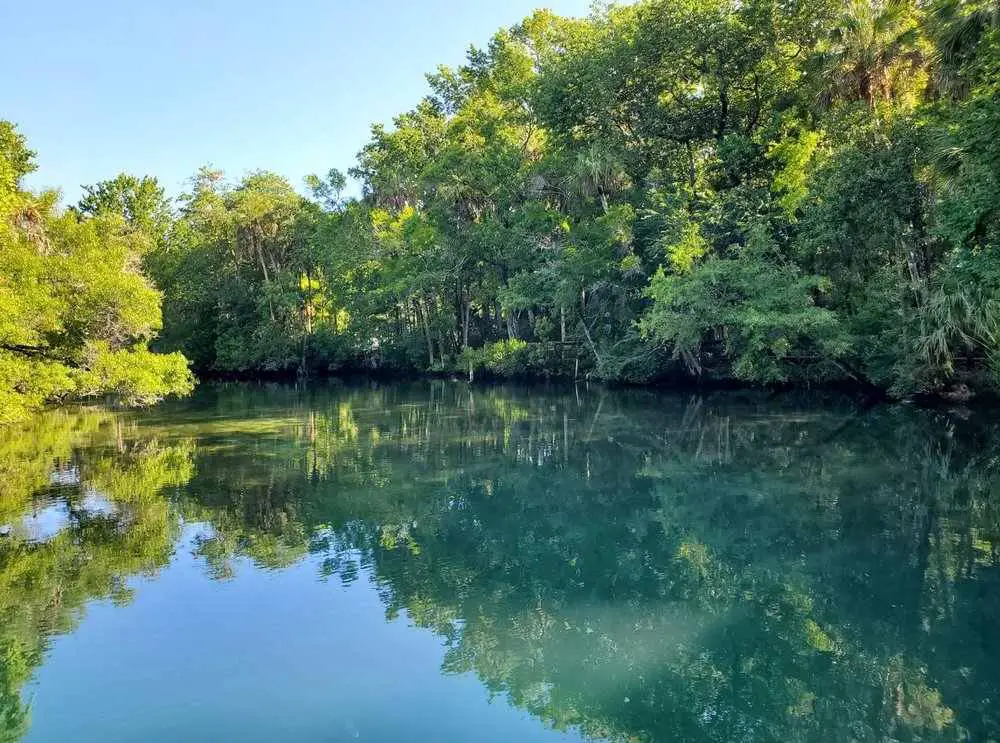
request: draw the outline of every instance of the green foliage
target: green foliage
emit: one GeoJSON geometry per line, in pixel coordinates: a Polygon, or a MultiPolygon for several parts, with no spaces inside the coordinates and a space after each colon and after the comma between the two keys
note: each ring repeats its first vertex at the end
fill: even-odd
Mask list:
{"type": "Polygon", "coordinates": [[[666,250],[670,266],[674,273],[682,274],[691,272],[696,262],[708,254],[710,247],[709,243],[701,234],[700,226],[695,222],[688,222],[684,227],[679,241],[668,246],[666,250]]]}
{"type": "Polygon", "coordinates": [[[25,137],[19,133],[13,123],[5,120],[0,120],[0,192],[8,198],[20,186],[22,177],[38,169],[34,161],[36,153],[28,149],[25,137]]]}
{"type": "Polygon", "coordinates": [[[920,4],[912,0],[848,0],[834,23],[828,38],[817,50],[822,61],[827,84],[826,99],[830,101],[863,102],[873,109],[883,104],[912,106],[919,97],[919,87],[923,83],[924,43],[920,4]]]}
{"type": "Polygon", "coordinates": [[[84,187],[84,195],[76,207],[80,214],[90,217],[98,215],[118,216],[124,221],[126,228],[144,236],[150,241],[148,251],[164,240],[171,221],[170,204],[163,189],[154,178],[147,177],[139,178],[126,174],[120,174],[115,179],[84,187]]]}
{"type": "MultiPolygon", "coordinates": [[[[126,215],[115,212],[122,202],[112,203],[110,187],[90,191],[90,215],[57,209],[55,194],[35,194],[19,189],[20,177],[32,169],[31,153],[26,150],[21,136],[6,122],[0,122],[3,148],[0,159],[0,424],[18,420],[50,401],[76,397],[110,396],[127,403],[150,403],[168,394],[183,394],[191,389],[192,379],[186,360],[178,355],[163,357],[148,352],[147,346],[161,327],[160,294],[141,271],[141,260],[152,239],[152,224],[135,209],[126,215]],[[123,219],[135,219],[133,226],[123,230],[123,219]],[[97,205],[107,199],[107,208],[97,205]]],[[[148,181],[115,182],[153,190],[152,199],[162,206],[162,194],[148,181]]]]}
{"type": "Polygon", "coordinates": [[[773,190],[780,195],[778,203],[785,211],[789,219],[794,221],[798,209],[810,194],[809,184],[811,171],[815,166],[816,155],[822,141],[822,133],[814,131],[801,131],[796,135],[771,143],[767,156],[781,166],[775,174],[772,183],[773,190]]]}
{"type": "MultiPolygon", "coordinates": [[[[721,372],[743,380],[768,382],[807,381],[837,378],[843,372],[837,361],[850,347],[836,314],[815,304],[814,296],[827,286],[824,280],[803,274],[793,265],[785,264],[759,249],[747,249],[734,258],[710,258],[683,273],[669,274],[662,269],[653,277],[647,292],[655,304],[639,325],[645,335],[668,346],[694,372],[700,375],[711,360],[733,365],[721,372]]],[[[719,374],[719,368],[707,370],[719,374]]]]}
{"type": "Polygon", "coordinates": [[[936,277],[924,309],[923,335],[919,338],[917,359],[926,371],[941,370],[945,373],[954,373],[956,366],[969,354],[982,354],[989,372],[1000,382],[1000,256],[996,256],[996,248],[983,250],[963,252],[953,257],[950,263],[941,267],[936,277]]]}
{"type": "Polygon", "coordinates": [[[76,373],[76,392],[85,396],[109,394],[128,405],[147,405],[158,401],[163,398],[164,388],[175,394],[186,394],[194,388],[186,359],[179,353],[157,354],[143,348],[112,350],[105,342],[88,348],[89,357],[84,368],[76,373]]]}
{"type": "Polygon", "coordinates": [[[503,377],[515,376],[526,371],[529,367],[528,356],[528,344],[524,341],[515,339],[502,341],[487,345],[480,349],[466,349],[459,358],[459,366],[470,371],[484,370],[492,374],[503,377]]]}

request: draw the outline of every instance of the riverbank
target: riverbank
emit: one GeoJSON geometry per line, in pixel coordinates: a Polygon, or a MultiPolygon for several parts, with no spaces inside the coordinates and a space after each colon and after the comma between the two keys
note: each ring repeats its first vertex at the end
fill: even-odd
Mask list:
{"type": "Polygon", "coordinates": [[[346,367],[301,375],[297,371],[229,372],[195,372],[199,382],[291,383],[341,381],[351,383],[374,381],[387,384],[428,380],[444,380],[481,386],[504,384],[568,387],[580,384],[597,385],[610,390],[627,390],[705,394],[724,392],[743,392],[768,395],[794,395],[839,396],[852,399],[866,406],[887,403],[910,403],[929,408],[979,407],[992,408],[1000,405],[1000,395],[993,389],[975,391],[967,388],[954,394],[948,392],[894,396],[885,389],[875,385],[846,380],[809,384],[780,383],[761,385],[734,379],[707,379],[680,375],[646,382],[637,382],[565,375],[524,373],[505,376],[491,371],[478,371],[470,382],[468,375],[455,371],[346,367]]]}

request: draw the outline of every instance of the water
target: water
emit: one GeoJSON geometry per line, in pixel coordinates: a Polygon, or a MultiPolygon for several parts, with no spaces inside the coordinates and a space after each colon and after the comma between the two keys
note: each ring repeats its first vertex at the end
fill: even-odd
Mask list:
{"type": "Polygon", "coordinates": [[[1000,741],[1000,428],[988,415],[749,394],[695,396],[579,389],[471,388],[461,383],[433,382],[403,386],[205,387],[193,398],[143,412],[55,411],[0,435],[0,741],[629,741],[1000,741]]]}

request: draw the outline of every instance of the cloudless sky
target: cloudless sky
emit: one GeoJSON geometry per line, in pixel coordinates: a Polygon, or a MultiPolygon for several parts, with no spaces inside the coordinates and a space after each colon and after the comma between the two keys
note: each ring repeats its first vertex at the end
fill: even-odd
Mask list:
{"type": "Polygon", "coordinates": [[[299,188],[305,174],[351,167],[374,121],[389,122],[393,116],[412,107],[427,90],[424,75],[442,64],[459,65],[469,44],[484,46],[496,29],[514,24],[540,5],[564,15],[586,15],[590,0],[165,0],[46,0],[19,4],[0,21],[0,42],[6,70],[0,82],[0,117],[14,121],[38,155],[39,170],[28,182],[34,188],[61,187],[68,203],[79,198],[80,187],[124,172],[155,175],[173,196],[182,191],[188,178],[202,165],[211,164],[234,178],[257,167],[280,172],[299,188]]]}

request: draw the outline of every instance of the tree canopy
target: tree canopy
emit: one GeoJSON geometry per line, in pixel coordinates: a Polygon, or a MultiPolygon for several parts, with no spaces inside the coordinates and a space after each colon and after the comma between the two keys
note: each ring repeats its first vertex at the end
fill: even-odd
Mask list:
{"type": "Polygon", "coordinates": [[[166,218],[165,201],[155,182],[121,179],[90,190],[81,210],[59,210],[55,193],[34,194],[23,189],[22,178],[34,169],[33,154],[11,123],[0,121],[0,424],[17,420],[46,402],[71,397],[111,396],[127,403],[153,402],[166,394],[188,392],[193,381],[186,361],[181,354],[152,354],[147,347],[161,327],[160,293],[142,269],[142,259],[155,248],[154,231],[166,218]]]}

